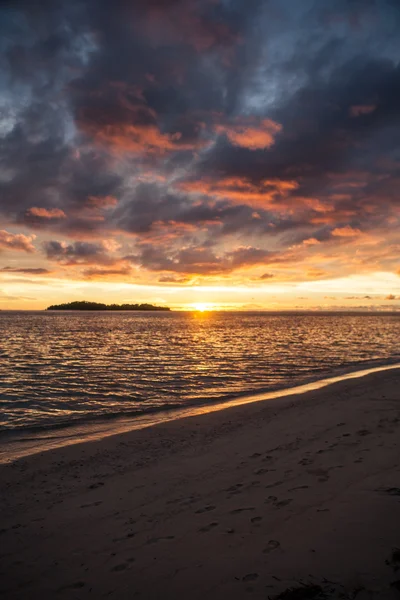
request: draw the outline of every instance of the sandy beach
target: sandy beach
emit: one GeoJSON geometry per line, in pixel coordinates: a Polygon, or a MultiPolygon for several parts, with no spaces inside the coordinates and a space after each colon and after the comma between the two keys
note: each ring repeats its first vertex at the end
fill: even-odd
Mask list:
{"type": "Polygon", "coordinates": [[[302,395],[239,406],[207,414],[178,420],[143,429],[33,455],[1,467],[0,591],[5,599],[89,598],[200,599],[282,598],[288,600],[307,598],[396,598],[400,596],[400,467],[399,457],[400,403],[400,370],[392,370],[338,383],[302,395]]]}

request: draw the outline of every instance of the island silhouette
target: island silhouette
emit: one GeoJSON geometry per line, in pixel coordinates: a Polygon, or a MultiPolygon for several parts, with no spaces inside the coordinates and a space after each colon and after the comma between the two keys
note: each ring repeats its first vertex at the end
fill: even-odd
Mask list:
{"type": "Polygon", "coordinates": [[[109,305],[102,303],[86,301],[72,301],[74,302],[64,303],[47,307],[46,310],[75,310],[98,311],[169,311],[170,307],[162,307],[146,303],[140,304],[111,304],[109,305]]]}

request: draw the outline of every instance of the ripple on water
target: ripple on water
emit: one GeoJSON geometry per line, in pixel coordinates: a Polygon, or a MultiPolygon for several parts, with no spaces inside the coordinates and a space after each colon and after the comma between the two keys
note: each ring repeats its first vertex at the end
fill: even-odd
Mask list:
{"type": "Polygon", "coordinates": [[[400,319],[395,315],[343,315],[243,313],[208,313],[201,316],[189,313],[13,313],[1,312],[0,317],[1,340],[0,357],[0,404],[2,411],[0,427],[5,429],[59,424],[89,418],[138,412],[214,400],[248,392],[280,388],[332,375],[344,368],[353,368],[399,360],[398,341],[400,337],[400,319]]]}

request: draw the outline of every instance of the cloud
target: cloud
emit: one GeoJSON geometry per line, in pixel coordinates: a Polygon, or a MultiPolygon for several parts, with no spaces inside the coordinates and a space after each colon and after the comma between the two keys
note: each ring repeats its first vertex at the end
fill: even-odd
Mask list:
{"type": "Polygon", "coordinates": [[[132,268],[126,264],[122,264],[121,266],[117,266],[114,268],[105,268],[91,267],[83,270],[83,274],[84,278],[89,279],[100,279],[105,278],[109,280],[110,279],[115,277],[118,280],[132,274],[132,268]]]}
{"type": "Polygon", "coordinates": [[[35,252],[35,248],[32,243],[36,237],[35,235],[28,236],[21,234],[14,234],[9,232],[5,230],[0,230],[0,251],[3,249],[24,251],[28,253],[32,253],[35,252]]]}
{"type": "Polygon", "coordinates": [[[37,217],[43,219],[62,219],[67,217],[64,211],[58,208],[50,208],[32,207],[26,210],[26,215],[29,217],[37,217]]]}
{"type": "Polygon", "coordinates": [[[282,127],[280,124],[275,122],[270,119],[262,119],[257,127],[255,119],[248,118],[237,119],[237,123],[233,125],[223,125],[219,124],[214,127],[218,134],[224,134],[233,145],[252,150],[256,150],[269,148],[274,144],[276,135],[281,131],[282,127]]]}
{"type": "Polygon", "coordinates": [[[109,254],[110,246],[109,242],[103,242],[95,243],[83,241],[79,241],[69,244],[64,241],[53,241],[43,242],[42,245],[47,259],[69,266],[80,265],[112,265],[116,263],[118,259],[109,254]]]}
{"type": "Polygon", "coordinates": [[[200,246],[177,249],[165,247],[163,252],[159,252],[150,244],[141,244],[138,254],[125,257],[126,259],[151,271],[160,271],[172,273],[182,273],[186,275],[215,275],[229,273],[241,268],[262,264],[267,264],[272,257],[272,253],[267,250],[250,247],[240,247],[232,251],[217,253],[209,248],[200,246]]]}
{"type": "Polygon", "coordinates": [[[333,276],[351,272],[398,269],[399,230],[398,199],[400,168],[397,139],[400,134],[400,68],[398,63],[400,14],[396,2],[351,3],[337,0],[327,6],[314,0],[288,0],[217,2],[210,0],[115,0],[111,11],[107,0],[63,0],[35,3],[21,0],[0,5],[0,27],[2,66],[0,113],[0,206],[1,248],[34,252],[34,236],[8,233],[7,229],[36,232],[42,241],[45,260],[73,270],[76,277],[128,279],[136,264],[158,283],[183,284],[197,277],[226,277],[237,272],[254,283],[272,270],[276,280],[333,276]]]}
{"type": "Polygon", "coordinates": [[[159,283],[163,283],[180,284],[184,284],[188,282],[190,278],[184,277],[179,277],[167,275],[159,278],[158,281],[159,283]]]}
{"type": "Polygon", "coordinates": [[[355,105],[357,106],[352,106],[350,109],[350,115],[353,117],[358,117],[363,115],[367,115],[375,111],[377,107],[373,105],[355,105]]]}
{"type": "Polygon", "coordinates": [[[362,235],[362,232],[358,229],[352,228],[351,226],[347,225],[348,226],[340,227],[336,228],[331,232],[332,236],[337,237],[347,238],[356,237],[362,235]]]}
{"type": "Polygon", "coordinates": [[[0,268],[0,272],[7,273],[19,273],[31,275],[46,275],[51,274],[51,271],[45,268],[21,268],[5,267],[1,269],[0,268]]]}
{"type": "Polygon", "coordinates": [[[292,190],[296,190],[299,186],[298,182],[291,180],[267,179],[254,183],[248,179],[239,177],[221,178],[214,180],[205,178],[200,179],[188,180],[177,183],[177,189],[191,194],[204,195],[217,199],[224,199],[234,203],[247,204],[254,207],[271,206],[277,199],[277,207],[282,208],[282,199],[288,196],[292,190]]]}
{"type": "Polygon", "coordinates": [[[95,197],[97,196],[90,196],[87,198],[86,205],[93,209],[104,209],[108,210],[114,207],[118,204],[118,200],[115,197],[111,196],[95,197]]]}

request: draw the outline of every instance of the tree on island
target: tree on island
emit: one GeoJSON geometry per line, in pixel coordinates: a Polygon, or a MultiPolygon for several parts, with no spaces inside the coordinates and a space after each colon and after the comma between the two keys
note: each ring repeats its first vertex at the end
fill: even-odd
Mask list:
{"type": "Polygon", "coordinates": [[[75,301],[73,302],[56,305],[51,305],[45,310],[75,310],[98,311],[150,311],[169,311],[170,307],[163,307],[152,305],[147,303],[139,304],[120,304],[122,305],[114,304],[108,305],[101,303],[86,301],[75,301]]]}

